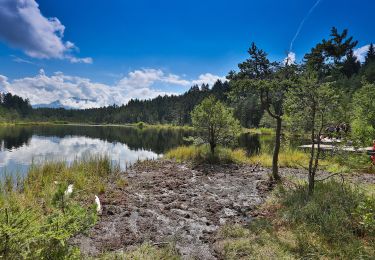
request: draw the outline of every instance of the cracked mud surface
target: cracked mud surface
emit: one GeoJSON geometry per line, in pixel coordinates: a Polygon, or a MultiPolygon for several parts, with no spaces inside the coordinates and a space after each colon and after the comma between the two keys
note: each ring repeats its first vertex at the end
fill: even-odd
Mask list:
{"type": "Polygon", "coordinates": [[[212,247],[214,237],[218,227],[227,223],[245,223],[251,221],[251,212],[255,207],[263,202],[268,189],[268,176],[265,170],[259,169],[254,173],[251,166],[239,166],[233,165],[215,166],[205,165],[194,168],[188,164],[181,164],[170,161],[160,160],[138,164],[124,174],[129,184],[123,189],[116,188],[108,192],[100,198],[103,205],[103,214],[98,224],[90,230],[87,236],[80,236],[74,239],[73,243],[79,246],[84,253],[90,255],[96,255],[103,251],[126,250],[146,242],[154,244],[173,243],[183,258],[216,259],[215,253],[212,247]]]}
{"type": "MultiPolygon", "coordinates": [[[[240,165],[202,165],[194,167],[190,164],[180,163],[164,160],[142,162],[135,165],[123,175],[129,183],[123,188],[110,188],[100,199],[103,205],[103,214],[97,225],[90,230],[87,235],[81,235],[73,239],[72,243],[79,246],[84,254],[94,256],[106,251],[129,250],[145,242],[157,245],[172,243],[184,259],[218,259],[214,247],[216,233],[221,225],[235,223],[246,224],[251,220],[257,206],[263,202],[271,188],[268,179],[270,169],[260,167],[253,171],[254,166],[240,165]]],[[[305,170],[282,168],[280,172],[282,176],[287,176],[299,179],[306,179],[307,174],[305,170]]],[[[360,182],[375,183],[375,175],[363,174],[361,175],[352,175],[345,177],[352,182],[360,182]]],[[[318,177],[324,177],[330,174],[320,172],[318,177]]]]}

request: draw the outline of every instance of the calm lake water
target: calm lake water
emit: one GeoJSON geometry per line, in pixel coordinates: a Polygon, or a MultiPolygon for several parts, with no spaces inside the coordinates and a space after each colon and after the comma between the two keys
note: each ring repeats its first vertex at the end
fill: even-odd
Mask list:
{"type": "MultiPolygon", "coordinates": [[[[183,139],[192,135],[192,131],[165,129],[140,129],[132,127],[98,126],[87,126],[57,125],[55,126],[22,126],[0,127],[0,174],[6,172],[13,173],[17,172],[24,174],[32,162],[37,163],[54,160],[62,160],[70,162],[83,157],[93,155],[108,155],[114,163],[118,163],[122,169],[138,160],[153,159],[163,156],[164,153],[170,149],[187,143],[183,139]]],[[[239,137],[239,146],[245,148],[250,155],[264,149],[269,149],[272,145],[272,137],[246,134],[239,137]]]]}

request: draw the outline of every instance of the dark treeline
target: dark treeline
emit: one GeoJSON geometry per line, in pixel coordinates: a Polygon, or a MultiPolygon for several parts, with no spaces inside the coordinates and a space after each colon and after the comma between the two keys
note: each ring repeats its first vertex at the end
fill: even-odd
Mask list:
{"type": "Polygon", "coordinates": [[[191,123],[190,113],[196,105],[200,103],[203,99],[209,95],[214,95],[219,99],[226,102],[229,89],[229,83],[225,82],[217,81],[211,89],[205,83],[201,86],[196,85],[192,87],[184,94],[176,96],[159,96],[153,99],[147,100],[131,100],[125,105],[119,106],[115,105],[101,108],[96,108],[80,110],[53,109],[49,108],[43,108],[33,109],[33,120],[63,121],[76,122],[105,123],[110,123],[114,124],[144,122],[154,124],[160,123],[162,124],[166,123],[178,125],[185,125],[191,123]]]}
{"type": "Polygon", "coordinates": [[[31,111],[32,113],[32,108],[30,104],[28,99],[23,99],[23,98],[16,95],[12,95],[11,93],[0,93],[0,121],[5,121],[16,120],[20,118],[24,118],[30,116],[31,111]]]}
{"type": "Polygon", "coordinates": [[[144,122],[154,124],[163,124],[186,125],[191,123],[191,118],[190,114],[194,107],[209,95],[213,95],[218,99],[225,103],[234,107],[236,116],[244,127],[258,127],[261,119],[263,112],[256,96],[247,98],[238,102],[230,102],[228,95],[230,91],[230,86],[229,82],[223,82],[219,80],[211,88],[206,84],[193,86],[185,93],[181,95],[161,96],[148,100],[131,100],[125,105],[119,106],[115,105],[106,107],[86,109],[42,108],[38,108],[32,109],[28,101],[9,93],[1,95],[13,101],[4,103],[2,113],[0,113],[0,121],[14,121],[18,120],[35,121],[57,121],[78,122],[115,124],[144,122]]]}

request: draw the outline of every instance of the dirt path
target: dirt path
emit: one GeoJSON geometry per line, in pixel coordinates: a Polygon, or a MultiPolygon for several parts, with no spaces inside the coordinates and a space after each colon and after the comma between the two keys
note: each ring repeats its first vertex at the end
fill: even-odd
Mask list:
{"type": "MultiPolygon", "coordinates": [[[[225,165],[218,166],[204,165],[193,167],[189,164],[181,164],[164,160],[158,160],[139,163],[125,173],[125,177],[128,182],[127,186],[123,188],[113,188],[100,197],[104,210],[99,223],[89,231],[87,236],[80,236],[74,239],[73,243],[79,246],[82,252],[88,255],[97,255],[103,251],[127,250],[146,242],[157,245],[167,243],[173,243],[180,254],[186,259],[217,259],[213,247],[215,235],[220,226],[226,223],[240,223],[244,224],[250,221],[253,209],[264,201],[269,191],[268,175],[271,169],[259,168],[254,172],[252,166],[225,165]]],[[[306,171],[302,170],[284,168],[280,170],[282,175],[305,179],[307,175],[306,171]]],[[[355,181],[375,183],[375,175],[362,175],[359,179],[355,177],[355,181]]],[[[321,178],[328,174],[320,174],[321,178]]]]}
{"type": "Polygon", "coordinates": [[[100,198],[105,208],[100,221],[89,233],[87,237],[81,236],[75,239],[74,244],[78,244],[83,252],[89,255],[96,255],[101,252],[111,250],[127,249],[145,242],[149,242],[153,244],[174,243],[180,254],[185,258],[216,259],[215,254],[211,247],[213,243],[214,234],[220,226],[226,223],[245,223],[251,220],[250,212],[256,206],[263,202],[267,188],[267,174],[263,171],[251,172],[252,167],[231,165],[223,166],[204,166],[194,169],[187,164],[180,164],[169,161],[159,160],[160,161],[144,162],[135,166],[125,174],[129,184],[123,189],[115,189],[100,198]]]}

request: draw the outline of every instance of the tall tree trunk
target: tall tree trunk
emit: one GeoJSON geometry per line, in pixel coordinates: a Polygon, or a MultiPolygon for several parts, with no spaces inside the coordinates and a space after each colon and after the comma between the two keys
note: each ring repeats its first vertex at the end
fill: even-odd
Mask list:
{"type": "Polygon", "coordinates": [[[315,106],[312,110],[311,119],[312,117],[312,122],[311,137],[312,145],[311,150],[309,163],[308,182],[308,194],[310,197],[313,193],[315,184],[315,174],[313,165],[314,161],[315,151],[315,117],[316,113],[315,110],[315,106]]]}
{"type": "Polygon", "coordinates": [[[214,143],[210,143],[210,150],[213,157],[215,153],[215,149],[216,145],[214,143]]]}
{"type": "Polygon", "coordinates": [[[273,180],[278,181],[280,180],[280,176],[278,172],[278,161],[280,148],[281,140],[281,133],[282,123],[282,119],[281,117],[277,117],[276,120],[277,124],[276,126],[275,145],[273,153],[272,168],[272,176],[273,180]]]}

